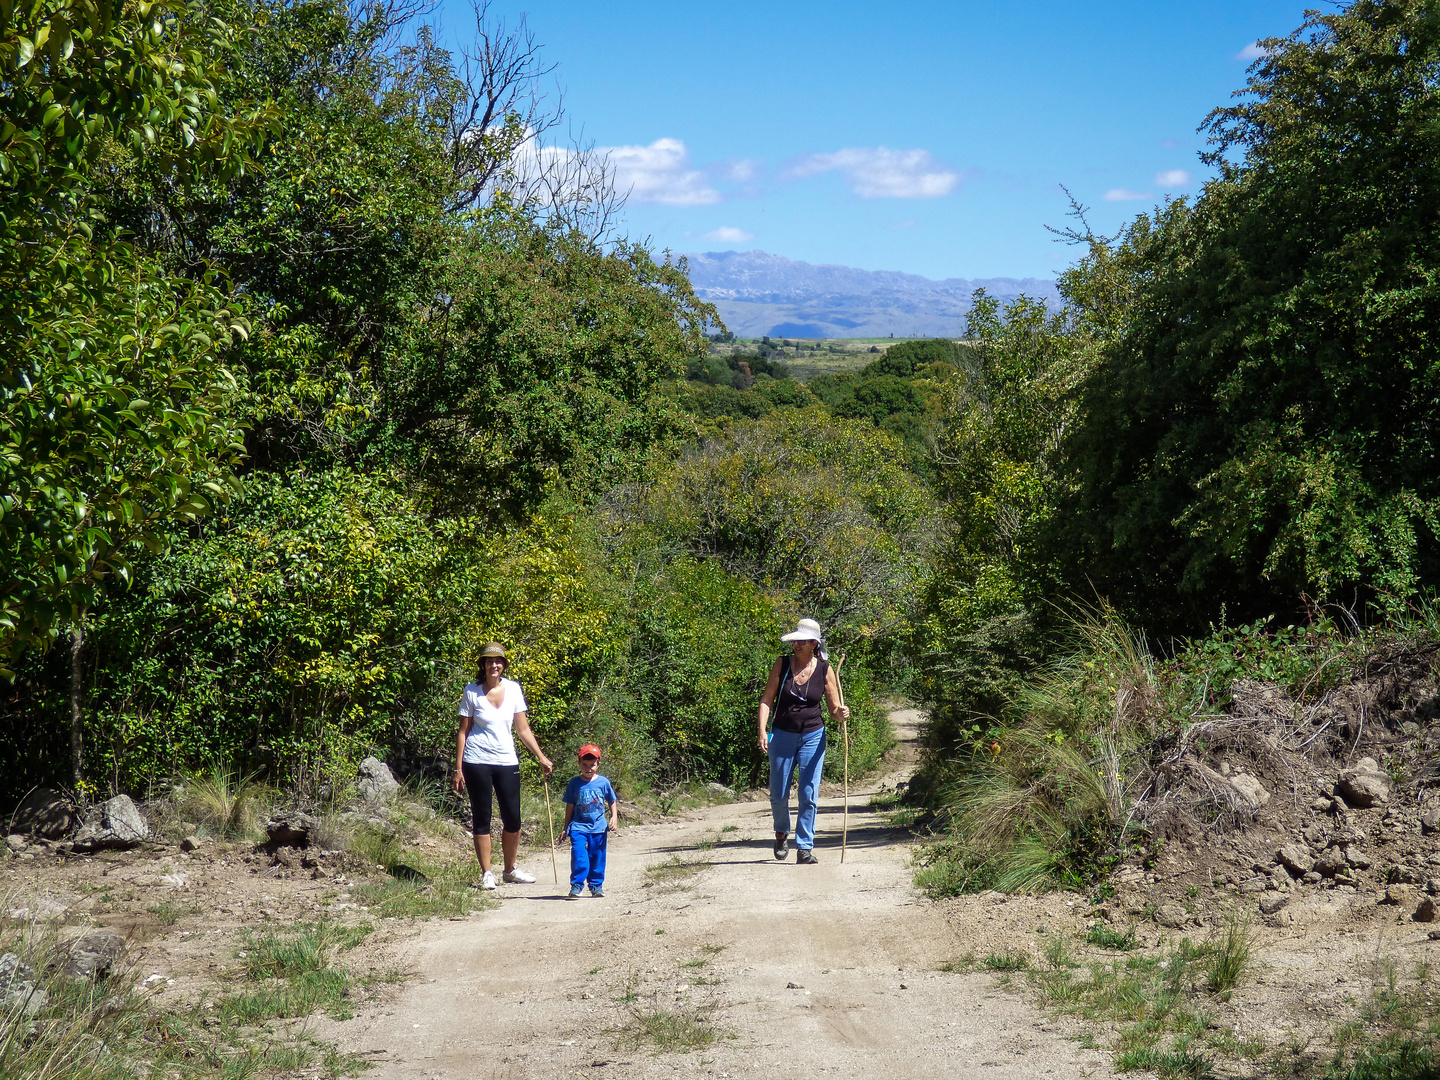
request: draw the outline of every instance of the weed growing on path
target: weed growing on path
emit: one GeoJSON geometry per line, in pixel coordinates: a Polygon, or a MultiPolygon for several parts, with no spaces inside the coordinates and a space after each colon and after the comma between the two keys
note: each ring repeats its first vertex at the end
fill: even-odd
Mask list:
{"type": "Polygon", "coordinates": [[[387,868],[388,879],[357,885],[353,891],[357,902],[370,907],[374,914],[385,917],[458,917],[495,907],[498,901],[472,887],[472,883],[478,876],[478,868],[473,861],[433,862],[410,854],[402,864],[398,848],[388,858],[382,848],[376,861],[387,868]]]}
{"type": "Polygon", "coordinates": [[[1109,927],[1105,923],[1097,921],[1090,926],[1084,939],[1088,944],[1101,948],[1123,951],[1133,950],[1139,946],[1133,927],[1123,934],[1109,927]]]}
{"type": "Polygon", "coordinates": [[[664,891],[674,891],[690,887],[690,879],[708,867],[708,862],[687,860],[675,855],[663,862],[648,867],[641,888],[659,887],[664,891]]]}
{"type": "Polygon", "coordinates": [[[1030,956],[1023,950],[1007,950],[1000,953],[987,956],[982,963],[985,968],[998,972],[1014,972],[1027,970],[1030,965],[1030,956]]]}
{"type": "Polygon", "coordinates": [[[1227,1001],[1249,961],[1253,937],[1249,914],[1242,916],[1234,911],[1227,917],[1224,929],[1210,956],[1206,969],[1207,983],[1211,992],[1227,1001]]]}
{"type": "Polygon", "coordinates": [[[221,1019],[237,1027],[254,1026],[276,1018],[304,1017],[321,1010],[341,1020],[354,1016],[350,997],[356,981],[345,969],[329,966],[335,952],[351,950],[375,929],[370,923],[350,927],[330,921],[310,924],[299,924],[282,932],[268,931],[258,936],[249,931],[243,936],[239,955],[244,976],[259,986],[221,997],[214,1005],[221,1019]]]}
{"type": "Polygon", "coordinates": [[[714,1044],[720,1035],[711,1021],[711,1009],[703,1007],[668,1009],[655,1007],[649,1009],[631,1008],[630,1023],[626,1031],[622,1033],[622,1041],[634,1046],[651,1045],[660,1052],[687,1052],[706,1048],[714,1044]]]}

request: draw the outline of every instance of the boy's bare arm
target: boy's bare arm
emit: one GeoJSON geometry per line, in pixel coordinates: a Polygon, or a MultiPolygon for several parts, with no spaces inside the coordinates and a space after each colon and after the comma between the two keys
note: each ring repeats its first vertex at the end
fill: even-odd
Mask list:
{"type": "Polygon", "coordinates": [[[608,807],[610,814],[609,830],[613,831],[618,831],[618,802],[609,802],[608,807]]]}

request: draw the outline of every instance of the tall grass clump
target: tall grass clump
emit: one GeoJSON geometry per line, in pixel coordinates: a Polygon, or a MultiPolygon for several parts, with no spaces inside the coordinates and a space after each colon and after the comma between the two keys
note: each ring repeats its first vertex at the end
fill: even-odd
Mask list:
{"type": "Polygon", "coordinates": [[[267,791],[253,775],[244,775],[226,766],[216,764],[191,774],[176,785],[175,811],[183,818],[194,822],[217,836],[229,838],[247,837],[256,834],[267,809],[265,804],[267,791]]]}
{"type": "Polygon", "coordinates": [[[1224,927],[1215,943],[1206,965],[1206,980],[1209,991],[1226,1001],[1239,981],[1250,960],[1252,948],[1252,930],[1249,916],[1232,911],[1226,919],[1224,927]]]}
{"type": "Polygon", "coordinates": [[[975,752],[967,770],[946,792],[952,836],[921,860],[927,863],[916,881],[933,893],[952,893],[994,888],[1009,892],[1035,892],[1080,884],[1123,837],[1131,819],[1137,777],[1126,769],[1129,757],[1155,733],[1156,704],[1162,693],[1156,663],[1145,642],[1108,608],[1082,613],[1072,624],[1076,647],[1023,686],[1012,703],[1013,723],[995,731],[992,742],[975,752]]]}
{"type": "MultiPolygon", "coordinates": [[[[950,834],[921,854],[917,884],[936,896],[992,888],[1018,893],[1085,886],[1141,846],[1153,823],[1188,817],[1196,825],[1240,823],[1249,811],[1246,803],[1215,783],[1209,759],[1227,752],[1249,759],[1273,757],[1279,750],[1306,750],[1322,730],[1308,722],[1335,685],[1358,670],[1363,655],[1384,653],[1385,641],[1325,617],[1309,626],[1270,627],[1270,620],[1213,629],[1209,636],[1180,643],[1171,656],[1160,655],[1105,603],[1072,609],[1065,651],[1009,691],[1001,716],[989,718],[986,733],[950,750],[951,761],[926,767],[949,775],[948,783],[928,782],[950,834]],[[1282,706],[1262,724],[1248,716],[1226,714],[1232,694],[1245,685],[1272,685],[1282,706]]],[[[1411,634],[1429,633],[1419,617],[1411,634]]]]}

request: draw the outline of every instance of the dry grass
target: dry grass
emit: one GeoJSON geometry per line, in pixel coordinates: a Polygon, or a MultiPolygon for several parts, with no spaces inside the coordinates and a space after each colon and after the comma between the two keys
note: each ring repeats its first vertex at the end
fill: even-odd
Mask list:
{"type": "Polygon", "coordinates": [[[268,811],[267,804],[271,792],[251,777],[216,764],[206,771],[194,773],[178,783],[172,811],[185,820],[195,822],[204,830],[213,835],[226,838],[258,838],[261,824],[268,811]]]}

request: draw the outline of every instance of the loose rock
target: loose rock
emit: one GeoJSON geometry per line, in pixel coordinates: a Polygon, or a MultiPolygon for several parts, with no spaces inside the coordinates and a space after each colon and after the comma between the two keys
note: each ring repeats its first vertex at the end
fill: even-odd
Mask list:
{"type": "Polygon", "coordinates": [[[357,788],[365,801],[372,804],[388,802],[392,800],[399,794],[400,786],[387,764],[372,756],[368,756],[360,762],[357,788]]]}
{"type": "Polygon", "coordinates": [[[1230,778],[1230,783],[1246,804],[1253,809],[1266,804],[1271,799],[1271,794],[1257,778],[1245,773],[1240,773],[1230,778]]]}
{"type": "Polygon", "coordinates": [[[1391,884],[1386,890],[1382,903],[1403,907],[1407,907],[1415,901],[1415,890],[1413,886],[1406,884],[1391,884]]]}
{"type": "Polygon", "coordinates": [[[85,934],[72,940],[69,944],[61,964],[62,973],[73,979],[89,979],[104,978],[111,974],[125,955],[128,947],[124,938],[113,930],[99,929],[85,934]]]}
{"type": "Polygon", "coordinates": [[[149,828],[139,810],[128,796],[118,795],[102,804],[91,807],[87,810],[74,839],[75,848],[81,850],[119,849],[137,846],[149,838],[149,828]]]}
{"type": "Polygon", "coordinates": [[[1436,902],[1434,898],[1427,896],[1422,899],[1417,906],[1412,917],[1416,922],[1434,922],[1436,915],[1436,902]]]}
{"type": "Polygon", "coordinates": [[[1363,808],[1371,807],[1388,802],[1391,789],[1390,778],[1373,758],[1363,757],[1354,767],[1342,770],[1337,777],[1336,791],[1349,806],[1363,808]]]}
{"type": "Polygon", "coordinates": [[[199,848],[200,843],[197,837],[191,835],[185,837],[180,843],[181,850],[185,852],[193,852],[199,848]]]}
{"type": "Polygon", "coordinates": [[[23,799],[12,816],[11,827],[18,833],[54,840],[68,835],[75,826],[75,816],[72,803],[62,792],[48,788],[37,788],[23,799]]]}
{"type": "Polygon", "coordinates": [[[1420,821],[1423,834],[1430,835],[1440,832],[1440,805],[1428,807],[1421,815],[1420,821]]]}
{"type": "Polygon", "coordinates": [[[1171,928],[1181,928],[1188,919],[1188,914],[1180,904],[1168,903],[1159,908],[1155,916],[1156,922],[1163,926],[1171,928]]]}
{"type": "Polygon", "coordinates": [[[1315,865],[1315,860],[1306,847],[1300,844],[1292,843],[1281,847],[1277,852],[1277,861],[1293,872],[1298,876],[1302,876],[1313,869],[1315,865]]]}
{"type": "Polygon", "coordinates": [[[1342,850],[1338,848],[1333,848],[1323,853],[1314,863],[1314,870],[1327,877],[1342,873],[1348,869],[1348,865],[1342,850]]]}
{"type": "Polygon", "coordinates": [[[1289,901],[1289,896],[1279,893],[1271,893],[1262,897],[1259,902],[1259,907],[1262,913],[1268,915],[1273,914],[1287,905],[1289,901]]]}

